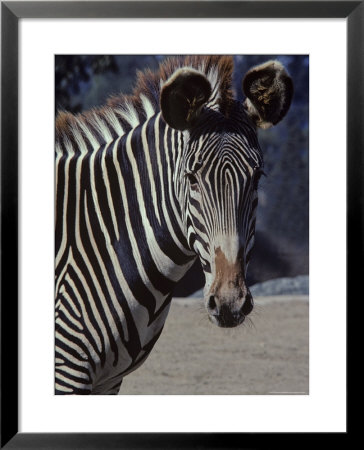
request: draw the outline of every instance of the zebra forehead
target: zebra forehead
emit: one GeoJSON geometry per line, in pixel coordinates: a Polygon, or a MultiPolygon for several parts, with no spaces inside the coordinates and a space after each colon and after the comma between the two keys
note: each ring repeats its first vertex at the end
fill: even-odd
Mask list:
{"type": "Polygon", "coordinates": [[[188,158],[192,161],[188,163],[203,170],[213,164],[217,167],[228,168],[240,168],[243,172],[250,171],[257,167],[263,166],[263,159],[261,150],[257,140],[255,145],[249,144],[245,136],[237,133],[233,134],[229,133],[223,134],[217,133],[213,133],[209,136],[204,136],[190,145],[188,158]]]}

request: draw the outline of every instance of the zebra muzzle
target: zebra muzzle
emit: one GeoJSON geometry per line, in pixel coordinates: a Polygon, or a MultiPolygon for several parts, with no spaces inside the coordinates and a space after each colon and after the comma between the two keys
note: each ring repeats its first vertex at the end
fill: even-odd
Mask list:
{"type": "Polygon", "coordinates": [[[253,310],[253,298],[248,290],[245,296],[235,296],[231,295],[228,297],[224,296],[222,297],[217,294],[209,296],[207,300],[206,305],[210,321],[221,327],[234,327],[240,325],[244,321],[246,316],[253,310]]]}
{"type": "Polygon", "coordinates": [[[220,247],[215,250],[215,276],[208,291],[206,298],[206,307],[211,321],[222,327],[234,327],[242,323],[247,315],[253,310],[253,299],[245,281],[243,266],[238,259],[234,262],[230,262],[226,257],[220,247]]]}

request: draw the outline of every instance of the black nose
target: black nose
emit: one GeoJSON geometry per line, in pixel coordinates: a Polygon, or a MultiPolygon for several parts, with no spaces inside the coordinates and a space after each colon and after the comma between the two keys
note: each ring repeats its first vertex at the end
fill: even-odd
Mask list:
{"type": "Polygon", "coordinates": [[[219,306],[217,306],[214,296],[210,296],[207,304],[210,315],[215,317],[219,326],[223,327],[227,327],[227,328],[236,326],[244,320],[244,316],[239,313],[232,313],[231,308],[227,303],[223,303],[219,306]]]}
{"type": "Polygon", "coordinates": [[[231,311],[231,309],[228,304],[224,303],[223,303],[218,306],[217,305],[215,299],[215,298],[212,294],[209,298],[207,306],[208,306],[208,310],[210,314],[224,321],[229,321],[233,318],[234,314],[231,311]]]}
{"type": "Polygon", "coordinates": [[[226,304],[222,304],[220,308],[219,314],[219,318],[222,323],[228,325],[233,324],[236,322],[237,318],[237,314],[233,314],[231,311],[231,308],[226,304]]]}
{"type": "MultiPolygon", "coordinates": [[[[216,303],[215,296],[211,295],[209,298],[207,305],[209,313],[214,316],[219,316],[226,317],[230,315],[231,317],[235,316],[231,312],[230,308],[224,302],[219,308],[216,303]]],[[[244,303],[240,311],[245,317],[250,314],[253,309],[254,305],[252,295],[248,292],[245,299],[244,303]]]]}

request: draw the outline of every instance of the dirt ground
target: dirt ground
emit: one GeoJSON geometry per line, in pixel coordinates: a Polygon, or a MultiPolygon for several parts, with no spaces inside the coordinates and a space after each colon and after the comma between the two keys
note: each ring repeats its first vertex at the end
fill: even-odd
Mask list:
{"type": "Polygon", "coordinates": [[[309,305],[307,296],[255,297],[255,308],[246,323],[236,329],[221,329],[209,322],[201,299],[174,299],[162,334],[146,362],[139,369],[124,378],[119,395],[140,394],[206,394],[210,395],[223,394],[309,394],[309,349],[308,322],[309,305]]]}

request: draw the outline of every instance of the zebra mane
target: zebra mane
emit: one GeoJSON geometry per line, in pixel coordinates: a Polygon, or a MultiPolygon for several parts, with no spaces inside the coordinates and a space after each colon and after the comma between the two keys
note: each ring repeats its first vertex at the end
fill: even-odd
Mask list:
{"type": "Polygon", "coordinates": [[[211,84],[212,92],[209,103],[215,105],[222,113],[226,114],[233,97],[231,83],[233,67],[233,56],[208,55],[204,56],[193,55],[189,56],[169,57],[161,63],[157,71],[146,70],[137,72],[136,82],[132,95],[121,94],[110,98],[104,106],[75,115],[71,113],[62,111],[58,113],[56,120],[56,143],[63,142],[67,144],[73,142],[77,144],[86,137],[92,145],[98,146],[103,143],[110,142],[118,136],[125,134],[132,129],[143,123],[155,114],[160,111],[159,101],[161,88],[166,80],[178,69],[182,67],[190,67],[203,72],[211,84]]]}

